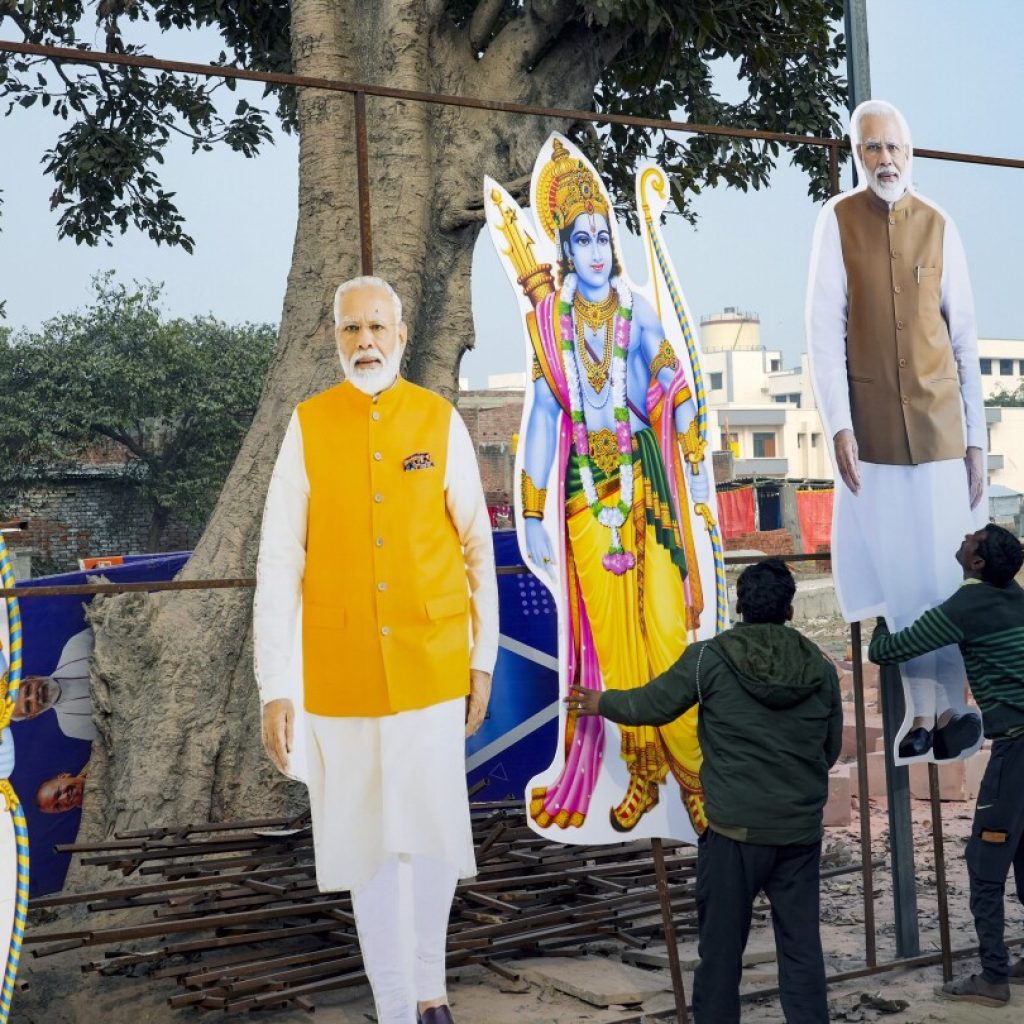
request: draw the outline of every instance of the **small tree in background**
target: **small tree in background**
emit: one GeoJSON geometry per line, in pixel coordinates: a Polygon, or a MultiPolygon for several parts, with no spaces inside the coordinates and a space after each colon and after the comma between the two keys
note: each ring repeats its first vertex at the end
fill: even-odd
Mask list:
{"type": "Polygon", "coordinates": [[[0,377],[5,385],[0,395],[0,501],[9,504],[26,484],[72,469],[101,452],[150,510],[149,550],[158,550],[164,528],[173,520],[202,528],[210,513],[258,404],[261,386],[277,338],[271,325],[230,325],[211,317],[165,319],[159,304],[162,286],[152,283],[125,285],[109,273],[94,278],[95,299],[85,309],[53,317],[37,332],[0,330],[0,377]]]}
{"type": "Polygon", "coordinates": [[[991,394],[985,400],[985,405],[1004,407],[1024,407],[1024,379],[1021,379],[1012,391],[1007,391],[1001,384],[997,384],[991,394]]]}

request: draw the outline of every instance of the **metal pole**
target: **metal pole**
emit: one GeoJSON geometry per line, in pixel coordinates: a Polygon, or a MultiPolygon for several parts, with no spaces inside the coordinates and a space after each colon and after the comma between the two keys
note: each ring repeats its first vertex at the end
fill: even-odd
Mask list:
{"type": "Polygon", "coordinates": [[[928,770],[936,883],[943,976],[944,982],[951,981],[953,976],[952,961],[952,949],[946,887],[946,882],[939,774],[937,765],[932,761],[928,766],[928,770]]]}
{"type": "Polygon", "coordinates": [[[870,69],[866,0],[845,0],[844,23],[847,58],[848,106],[851,111],[860,103],[871,97],[870,69]]]}
{"type": "Polygon", "coordinates": [[[833,197],[840,192],[839,173],[838,144],[829,145],[829,181],[830,193],[833,197]]]}
{"type": "Polygon", "coordinates": [[[373,275],[373,252],[371,211],[369,187],[368,152],[366,116],[366,97],[364,92],[358,91],[353,94],[355,115],[358,197],[362,275],[373,275]]]}
{"type": "MultiPolygon", "coordinates": [[[[867,23],[866,0],[845,0],[844,22],[847,56],[848,106],[851,114],[858,104],[871,97],[870,68],[867,23]]],[[[853,185],[857,185],[856,162],[851,162],[853,185]]]]}
{"type": "Polygon", "coordinates": [[[870,813],[864,692],[861,633],[861,622],[852,622],[851,627],[851,641],[854,693],[854,699],[860,830],[865,946],[865,960],[868,967],[874,967],[877,961],[874,904],[873,868],[871,845],[871,822],[870,813]]]}
{"type": "Polygon", "coordinates": [[[886,781],[897,956],[901,958],[916,957],[920,952],[920,939],[917,908],[912,822],[910,808],[909,773],[907,766],[897,766],[892,762],[896,745],[896,729],[903,719],[903,682],[898,666],[881,666],[879,683],[885,751],[886,781]]]}
{"type": "Polygon", "coordinates": [[[671,978],[675,999],[678,1024],[689,1024],[684,984],[679,956],[662,841],[660,838],[652,838],[651,843],[654,866],[658,889],[671,978]]]}

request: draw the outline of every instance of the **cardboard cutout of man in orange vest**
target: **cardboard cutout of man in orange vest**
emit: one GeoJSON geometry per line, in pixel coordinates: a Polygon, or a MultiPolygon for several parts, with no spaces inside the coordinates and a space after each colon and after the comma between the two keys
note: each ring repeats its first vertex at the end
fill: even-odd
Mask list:
{"type": "Polygon", "coordinates": [[[359,939],[381,1024],[449,1024],[444,964],[447,921],[457,879],[476,873],[466,788],[463,737],[479,728],[486,710],[497,649],[497,590],[490,525],[472,442],[461,419],[448,402],[398,376],[407,335],[399,298],[381,278],[359,278],[339,286],[335,300],[336,340],[346,381],[299,404],[289,424],[270,484],[263,523],[254,611],[255,663],[263,706],[263,741],[278,770],[305,779],[309,788],[318,884],[321,890],[351,889],[359,939]]]}

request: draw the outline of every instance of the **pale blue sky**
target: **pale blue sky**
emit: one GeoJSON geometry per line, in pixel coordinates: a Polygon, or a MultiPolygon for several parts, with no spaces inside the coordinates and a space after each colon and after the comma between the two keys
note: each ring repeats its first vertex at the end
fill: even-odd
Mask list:
{"type": "MultiPolygon", "coordinates": [[[[34,327],[53,313],[81,305],[87,299],[91,274],[112,267],[124,278],[138,277],[166,282],[166,308],[178,316],[209,312],[228,321],[279,319],[295,226],[297,186],[297,141],[283,135],[255,161],[225,152],[191,155],[188,145],[176,145],[162,173],[166,187],[175,190],[198,249],[194,256],[155,245],[133,233],[92,250],[56,240],[56,217],[47,206],[53,183],[41,174],[39,160],[52,139],[53,118],[35,107],[0,120],[0,183],[5,199],[0,238],[0,298],[7,299],[8,325],[34,327]]],[[[873,95],[896,103],[906,115],[918,146],[1024,157],[1024,65],[1018,52],[1024,33],[1024,4],[1018,0],[901,0],[897,3],[868,0],[873,95]]],[[[744,194],[721,188],[698,198],[699,223],[695,229],[675,218],[666,232],[687,300],[697,317],[731,304],[761,314],[763,343],[782,350],[791,366],[803,348],[803,302],[809,243],[817,210],[799,173],[785,167],[776,173],[768,190],[744,194]]],[[[914,178],[921,191],[942,205],[956,220],[969,256],[981,336],[1024,338],[1019,238],[1024,237],[1024,171],[916,160],[914,178]]],[[[488,330],[481,309],[504,325],[517,315],[513,296],[485,241],[478,254],[483,300],[477,299],[478,347],[463,362],[462,371],[479,387],[489,373],[520,369],[521,341],[517,332],[488,330]]],[[[149,48],[155,56],[202,61],[212,49],[194,36],[154,37],[149,48]]],[[[240,84],[238,93],[258,103],[260,89],[240,84]]],[[[736,87],[725,72],[720,78],[720,89],[728,97],[736,87]]]]}

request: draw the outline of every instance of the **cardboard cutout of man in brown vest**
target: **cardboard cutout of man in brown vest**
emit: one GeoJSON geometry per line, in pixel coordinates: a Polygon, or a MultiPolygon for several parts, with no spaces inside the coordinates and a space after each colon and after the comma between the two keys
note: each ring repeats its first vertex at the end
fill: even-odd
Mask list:
{"type": "MultiPolygon", "coordinates": [[[[867,101],[854,110],[850,133],[862,185],[831,200],[819,216],[812,252],[807,301],[807,333],[814,389],[838,475],[832,542],[834,575],[840,605],[847,622],[883,616],[892,630],[903,628],[945,597],[959,584],[948,553],[984,522],[984,451],[986,434],[972,294],[962,244],[950,217],[911,188],[912,149],[909,129],[896,107],[881,101],[867,101]]],[[[901,666],[908,710],[893,753],[899,764],[918,759],[944,760],[972,753],[981,743],[980,718],[964,704],[966,676],[958,649],[950,646],[901,666]]]]}

